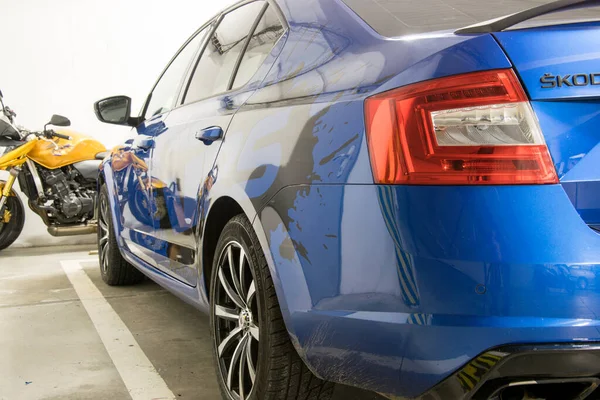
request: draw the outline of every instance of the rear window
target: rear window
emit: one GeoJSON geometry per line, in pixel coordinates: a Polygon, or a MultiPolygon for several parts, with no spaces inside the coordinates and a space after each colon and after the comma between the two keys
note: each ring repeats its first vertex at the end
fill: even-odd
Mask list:
{"type": "MultiPolygon", "coordinates": [[[[475,0],[342,0],[368,24],[381,35],[391,37],[445,30],[452,30],[500,17],[551,2],[555,0],[513,0],[497,1],[475,0]]],[[[600,20],[600,7],[565,11],[538,17],[513,27],[518,28],[568,22],[600,20]]]]}

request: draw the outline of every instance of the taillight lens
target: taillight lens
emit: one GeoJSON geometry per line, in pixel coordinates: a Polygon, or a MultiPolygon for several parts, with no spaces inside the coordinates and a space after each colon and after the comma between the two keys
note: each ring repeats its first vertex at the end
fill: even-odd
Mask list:
{"type": "Polygon", "coordinates": [[[438,185],[461,184],[537,184],[558,183],[558,178],[537,120],[525,93],[512,70],[496,70],[460,75],[423,82],[387,92],[368,98],[365,103],[367,135],[370,155],[375,181],[382,184],[417,184],[438,185]]]}

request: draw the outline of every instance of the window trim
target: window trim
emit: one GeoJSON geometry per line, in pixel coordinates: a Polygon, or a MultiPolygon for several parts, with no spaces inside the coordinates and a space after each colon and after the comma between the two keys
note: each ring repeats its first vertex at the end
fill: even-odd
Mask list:
{"type": "Polygon", "coordinates": [[[269,4],[270,6],[274,7],[274,9],[279,19],[282,24],[283,29],[284,28],[282,36],[290,29],[290,26],[285,16],[276,0],[266,0],[269,4]]]}
{"type": "MultiPolygon", "coordinates": [[[[284,32],[288,30],[290,27],[283,13],[276,0],[262,0],[275,8],[279,18],[284,28],[284,32]]],[[[226,14],[242,6],[252,2],[257,1],[258,0],[243,0],[234,4],[223,10],[212,19],[214,19],[219,16],[226,14]]]]}
{"type": "MultiPolygon", "coordinates": [[[[203,29],[212,24],[216,24],[210,31],[209,38],[221,21],[223,16],[229,12],[234,10],[246,4],[253,2],[258,0],[243,0],[219,12],[198,28],[178,50],[168,63],[152,86],[140,113],[140,124],[146,120],[145,115],[153,93],[157,85],[167,70],[175,59],[183,50],[203,29]]],[[[189,73],[190,67],[195,60],[196,64],[202,55],[207,44],[206,39],[199,47],[199,49],[194,56],[193,61],[188,67],[179,86],[175,104],[170,111],[171,111],[183,106],[184,96],[183,87],[185,82],[192,78],[189,73]]],[[[289,30],[290,26],[276,0],[264,0],[268,5],[273,7],[278,16],[281,23],[284,29],[282,35],[275,45],[282,39],[289,30]]],[[[241,88],[232,89],[203,98],[189,104],[204,100],[210,97],[214,97],[225,94],[233,90],[237,90],[241,88]]],[[[164,113],[155,116],[163,115],[164,113]]]]}
{"type": "MultiPolygon", "coordinates": [[[[196,70],[210,40],[206,40],[202,45],[200,51],[193,60],[191,64],[191,68],[187,72],[185,76],[185,80],[181,86],[179,94],[177,100],[176,108],[183,105],[189,89],[191,82],[196,70]]],[[[210,32],[208,38],[210,39],[222,21],[226,13],[222,13],[215,19],[215,23],[210,32]]]]}
{"type": "MultiPolygon", "coordinates": [[[[245,51],[251,35],[254,31],[255,27],[263,16],[266,9],[269,5],[268,0],[245,0],[245,1],[238,3],[222,12],[218,19],[217,23],[211,32],[209,39],[219,27],[226,15],[249,4],[260,1],[264,3],[263,7],[259,12],[254,22],[249,29],[248,36],[245,41],[240,54],[232,71],[232,74],[237,73],[238,62],[245,51]]],[[[209,40],[202,46],[202,50],[195,61],[194,66],[191,70],[191,74],[187,78],[187,83],[184,90],[181,94],[181,98],[178,105],[186,105],[185,101],[193,78],[197,68],[205,52],[209,42],[209,40]]],[[[219,95],[219,93],[215,93],[200,99],[187,103],[189,105],[201,100],[219,95]]],[[[226,88],[226,90],[220,93],[226,93],[230,91],[231,75],[226,88]]]]}
{"type": "MultiPolygon", "coordinates": [[[[164,114],[177,107],[181,89],[191,65],[196,58],[199,51],[203,50],[206,43],[206,39],[202,40],[202,41],[192,56],[192,60],[188,65],[185,72],[181,78],[176,90],[177,96],[176,96],[172,106],[169,110],[156,115],[149,118],[145,118],[148,106],[152,98],[153,92],[155,91],[156,87],[172,64],[185,48],[201,33],[203,29],[214,23],[216,17],[213,17],[196,30],[177,51],[173,57],[170,60],[157,79],[154,83],[147,97],[141,112],[140,119],[140,123],[154,118],[164,114]]],[[[212,33],[214,28],[208,32],[212,33]]]]}
{"type": "Polygon", "coordinates": [[[254,22],[249,31],[248,36],[245,41],[233,69],[228,83],[227,90],[228,91],[232,90],[233,85],[238,72],[239,68],[247,50],[252,37],[256,31],[258,25],[264,16],[267,10],[270,6],[269,2],[265,0],[265,4],[257,16],[254,22]]]}
{"type": "MultiPolygon", "coordinates": [[[[265,13],[272,7],[283,29],[281,34],[278,39],[274,42],[272,47],[270,51],[272,51],[284,37],[285,37],[289,30],[289,26],[282,15],[283,15],[277,6],[274,6],[275,2],[271,2],[270,0],[266,0],[270,4],[265,9],[253,29],[252,34],[256,32],[257,27],[265,13]]],[[[243,54],[239,57],[240,64],[236,66],[235,74],[232,79],[230,91],[235,91],[242,88],[246,86],[258,71],[258,70],[255,71],[249,81],[243,83],[242,85],[234,87],[235,81],[240,66],[244,56],[247,49],[247,45],[243,54]]],[[[251,38],[248,42],[248,46],[249,45],[251,38]]]]}
{"type": "Polygon", "coordinates": [[[225,14],[218,14],[212,21],[213,25],[209,31],[206,38],[200,46],[198,52],[194,56],[187,70],[182,79],[176,99],[176,102],[173,109],[179,108],[183,103],[191,82],[191,79],[193,76],[200,60],[209,42],[209,38],[213,35],[216,30],[221,22],[225,14]]]}
{"type": "MultiPolygon", "coordinates": [[[[235,81],[235,77],[244,55],[252,35],[264,14],[269,7],[273,7],[283,28],[282,34],[273,47],[273,49],[291,28],[275,0],[262,0],[265,2],[265,6],[260,12],[251,28],[249,36],[246,41],[243,50],[237,60],[229,82],[227,90],[204,97],[188,103],[184,103],[194,72],[208,44],[208,40],[202,45],[202,50],[195,61],[195,65],[191,72],[186,78],[187,84],[180,94],[177,105],[172,109],[175,109],[200,102],[210,98],[222,96],[239,90],[246,86],[247,82],[243,85],[235,88],[230,87],[235,81]]],[[[261,0],[245,0],[231,6],[223,11],[217,16],[218,20],[215,26],[211,32],[212,35],[226,14],[235,10],[247,4],[261,0]]]]}

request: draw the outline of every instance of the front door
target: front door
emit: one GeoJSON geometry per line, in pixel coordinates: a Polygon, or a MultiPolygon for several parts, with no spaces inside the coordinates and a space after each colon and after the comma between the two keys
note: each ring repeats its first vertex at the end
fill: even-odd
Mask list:
{"type": "Polygon", "coordinates": [[[164,128],[164,123],[160,115],[154,118],[144,122],[137,127],[137,135],[124,146],[118,149],[112,156],[112,166],[117,188],[122,188],[118,195],[118,200],[123,222],[123,230],[121,235],[130,251],[138,257],[152,264],[152,252],[156,243],[153,237],[153,224],[150,193],[147,183],[149,176],[150,163],[153,144],[153,138],[156,133],[164,128]]]}
{"type": "MultiPolygon", "coordinates": [[[[206,42],[202,53],[190,73],[190,77],[182,93],[179,107],[171,111],[166,121],[169,129],[157,136],[152,161],[152,178],[165,183],[162,189],[154,191],[153,199],[155,207],[164,207],[165,217],[155,223],[156,236],[162,252],[156,254],[156,259],[161,268],[187,284],[195,286],[198,280],[196,230],[199,212],[198,198],[202,185],[215,176],[212,169],[223,139],[234,114],[252,93],[253,86],[248,83],[262,78],[253,76],[267,56],[257,60],[255,53],[250,50],[257,47],[257,42],[264,43],[264,33],[255,31],[261,19],[266,16],[267,2],[259,0],[242,5],[222,16],[206,42]],[[244,81],[239,81],[235,76],[240,76],[244,81]],[[261,38],[255,37],[255,33],[259,33],[261,38]]],[[[272,35],[266,41],[277,37],[272,35]]]]}
{"type": "Polygon", "coordinates": [[[117,186],[123,188],[119,195],[124,229],[121,235],[130,251],[138,257],[153,266],[157,266],[154,255],[159,248],[160,244],[155,237],[155,221],[161,219],[161,214],[164,210],[157,207],[153,199],[154,189],[161,184],[153,179],[150,173],[151,156],[155,147],[155,139],[169,129],[165,122],[171,110],[175,105],[183,83],[183,79],[188,72],[204,38],[209,29],[209,27],[198,32],[188,40],[172,60],[159,79],[148,98],[143,111],[143,122],[136,128],[137,134],[128,146],[124,146],[117,157],[113,157],[113,167],[115,171],[115,178],[118,182],[117,186]]]}

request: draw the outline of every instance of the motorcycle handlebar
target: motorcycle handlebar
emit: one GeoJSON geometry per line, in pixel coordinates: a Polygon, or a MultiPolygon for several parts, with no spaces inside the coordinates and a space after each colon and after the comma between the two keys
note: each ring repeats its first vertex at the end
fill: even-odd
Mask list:
{"type": "Polygon", "coordinates": [[[65,135],[58,133],[54,132],[53,131],[52,136],[63,139],[67,140],[71,140],[71,137],[67,135],[65,135]]]}

